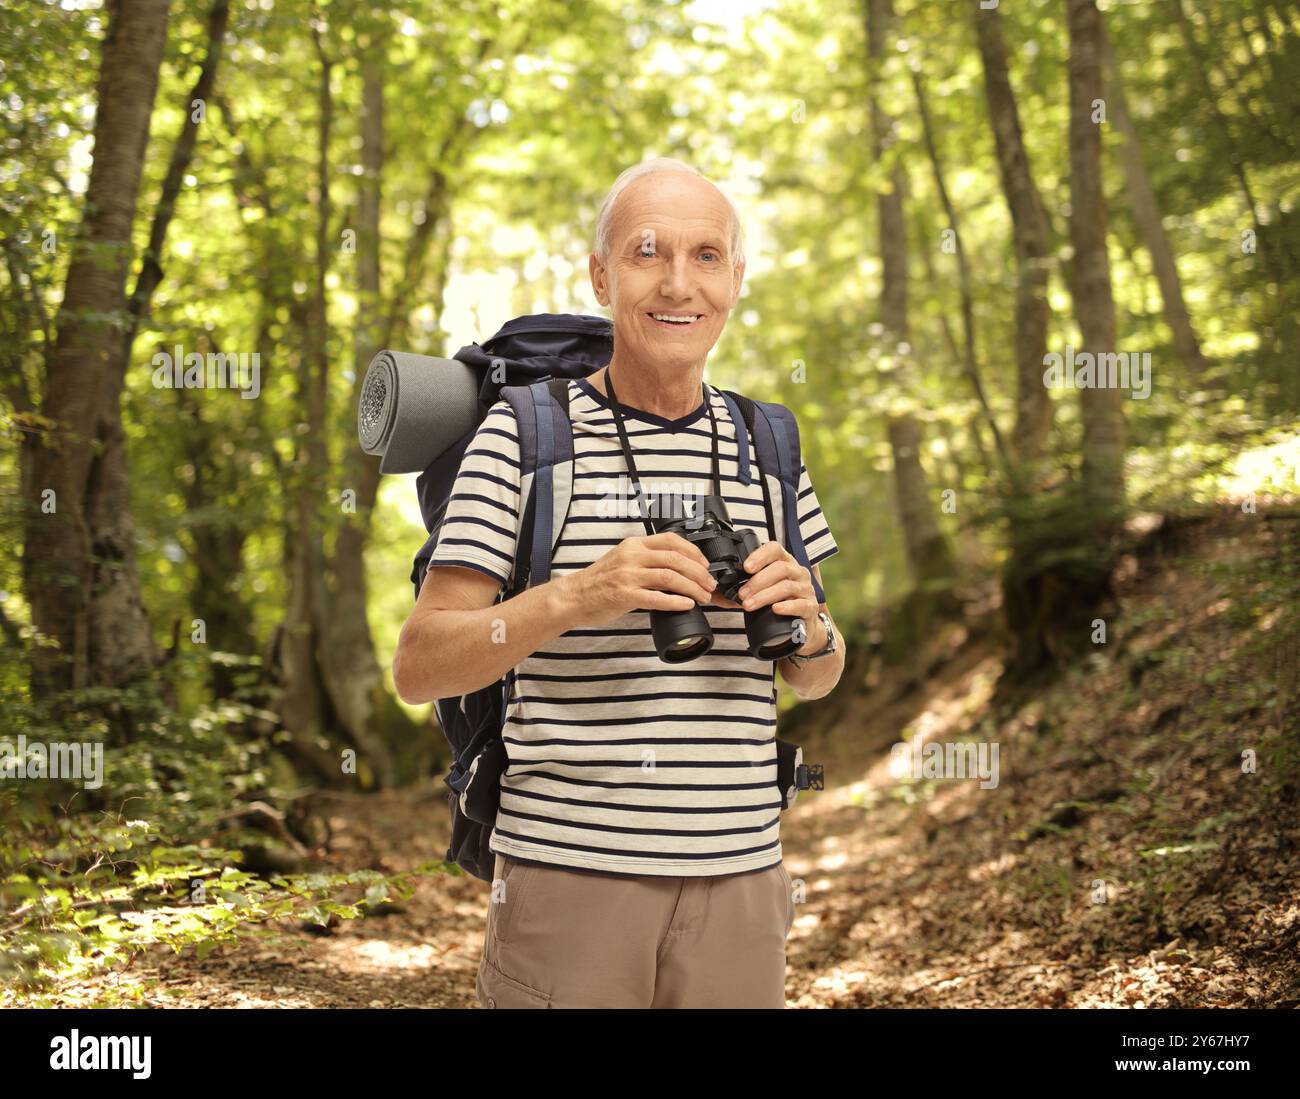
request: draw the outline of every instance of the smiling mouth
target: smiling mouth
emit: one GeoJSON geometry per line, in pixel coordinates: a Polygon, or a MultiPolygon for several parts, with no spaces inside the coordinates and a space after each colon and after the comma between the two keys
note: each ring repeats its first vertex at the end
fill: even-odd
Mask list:
{"type": "Polygon", "coordinates": [[[644,314],[657,326],[663,328],[688,329],[703,318],[701,314],[685,313],[674,313],[648,312],[644,314]]]}

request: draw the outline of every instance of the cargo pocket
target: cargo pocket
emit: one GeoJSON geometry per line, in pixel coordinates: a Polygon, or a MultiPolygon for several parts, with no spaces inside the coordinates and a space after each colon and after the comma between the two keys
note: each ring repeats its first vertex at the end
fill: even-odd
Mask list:
{"type": "Polygon", "coordinates": [[[785,894],[787,913],[787,920],[785,930],[786,938],[790,934],[796,914],[796,909],[793,897],[794,888],[793,882],[783,861],[778,864],[785,894]]]}
{"type": "Polygon", "coordinates": [[[530,885],[535,875],[536,867],[530,864],[517,862],[504,855],[503,870],[504,898],[493,905],[492,935],[498,943],[510,943],[513,929],[517,926],[530,885]]]}
{"type": "Polygon", "coordinates": [[[507,975],[485,958],[480,965],[477,983],[477,990],[480,1004],[485,1008],[536,1008],[547,1009],[551,1007],[549,995],[507,975]]]}

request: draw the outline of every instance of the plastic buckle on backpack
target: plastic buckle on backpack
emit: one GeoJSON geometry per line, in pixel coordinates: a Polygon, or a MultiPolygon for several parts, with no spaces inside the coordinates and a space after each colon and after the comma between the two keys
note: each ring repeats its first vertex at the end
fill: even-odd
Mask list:
{"type": "Polygon", "coordinates": [[[820,764],[813,765],[801,764],[796,768],[796,779],[795,784],[797,789],[802,790],[809,789],[824,790],[824,766],[820,764]]]}

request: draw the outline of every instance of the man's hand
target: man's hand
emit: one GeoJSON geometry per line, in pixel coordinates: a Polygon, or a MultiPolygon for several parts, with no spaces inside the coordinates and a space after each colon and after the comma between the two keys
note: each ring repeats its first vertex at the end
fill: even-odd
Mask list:
{"type": "Polygon", "coordinates": [[[698,548],[678,534],[664,532],[651,536],[636,536],[625,539],[590,566],[558,579],[583,626],[607,625],[634,609],[684,611],[700,604],[731,605],[716,595],[716,580],[708,573],[708,560],[698,548]]]}
{"type": "Polygon", "coordinates": [[[743,564],[750,577],[739,590],[742,610],[751,611],[770,605],[776,614],[803,619],[807,640],[798,655],[810,655],[826,647],[826,632],[817,617],[819,609],[810,571],[799,563],[779,541],[769,540],[752,553],[743,564]]]}

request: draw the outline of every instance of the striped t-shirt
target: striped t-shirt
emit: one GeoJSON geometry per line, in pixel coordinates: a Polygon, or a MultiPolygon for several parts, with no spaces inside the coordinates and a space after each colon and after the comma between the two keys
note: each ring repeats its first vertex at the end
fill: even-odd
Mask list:
{"type": "MultiPolygon", "coordinates": [[[[765,869],[781,861],[777,777],[775,664],[749,655],[741,610],[709,606],[703,608],[716,637],[712,651],[683,664],[668,665],[654,651],[648,610],[634,610],[605,627],[570,630],[518,664],[502,732],[510,763],[502,776],[500,808],[489,846],[511,858],[616,874],[707,876],[765,869]]],[[[521,512],[518,425],[508,402],[494,404],[465,452],[430,565],[468,566],[506,583],[512,571],[521,512]]],[[[624,539],[647,534],[635,508],[610,503],[630,500],[626,465],[607,399],[585,379],[568,383],[575,456],[573,498],[553,556],[552,577],[561,577],[591,564],[624,539]]],[[[712,429],[704,401],[691,413],[675,421],[621,406],[639,478],[646,493],[711,493],[712,429]]],[[[770,539],[754,447],[750,441],[751,484],[739,481],[736,433],[720,394],[707,389],[718,425],[721,492],[734,525],[754,529],[761,543],[770,539]]],[[[829,558],[838,548],[803,467],[797,509],[801,533],[812,564],[829,558]]]]}

